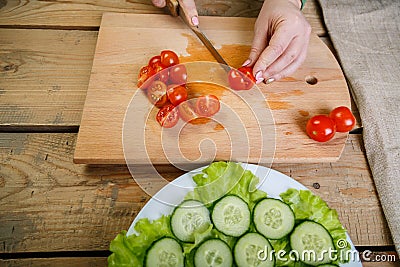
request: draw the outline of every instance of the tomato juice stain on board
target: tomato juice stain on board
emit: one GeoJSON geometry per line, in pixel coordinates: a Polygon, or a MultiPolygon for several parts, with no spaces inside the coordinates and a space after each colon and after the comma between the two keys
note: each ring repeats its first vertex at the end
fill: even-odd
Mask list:
{"type": "Polygon", "coordinates": [[[266,101],[268,105],[267,106],[272,110],[280,110],[289,109],[293,107],[293,105],[288,102],[284,101],[272,101],[268,100],[266,101]]]}
{"type": "Polygon", "coordinates": [[[190,82],[186,84],[186,86],[188,93],[188,99],[196,98],[201,96],[208,95],[214,95],[220,99],[220,101],[223,96],[223,95],[229,93],[229,89],[221,85],[216,84],[212,83],[202,82],[190,82]]]}
{"type": "Polygon", "coordinates": [[[308,117],[310,114],[308,111],[300,110],[298,112],[301,116],[306,117],[308,117]]]}

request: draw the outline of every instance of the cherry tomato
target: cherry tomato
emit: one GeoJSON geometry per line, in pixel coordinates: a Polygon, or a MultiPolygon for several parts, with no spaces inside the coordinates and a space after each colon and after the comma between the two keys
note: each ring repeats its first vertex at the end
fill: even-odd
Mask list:
{"type": "Polygon", "coordinates": [[[163,50],[161,53],[161,64],[165,67],[169,67],[174,65],[179,64],[179,59],[176,53],[170,50],[163,50]]]}
{"type": "Polygon", "coordinates": [[[138,87],[142,87],[142,89],[146,89],[145,88],[141,86],[151,77],[155,74],[154,70],[151,67],[147,66],[143,66],[140,70],[139,72],[137,85],[138,87]]]}
{"type": "Polygon", "coordinates": [[[256,80],[254,76],[253,75],[253,68],[251,67],[245,66],[243,66],[237,69],[241,72],[249,79],[254,83],[256,82],[256,80]]]}
{"type": "Polygon", "coordinates": [[[306,131],[310,138],[311,138],[316,141],[321,142],[325,142],[331,139],[332,139],[335,134],[336,130],[336,126],[334,121],[329,117],[325,115],[317,115],[313,117],[307,122],[306,129],[306,131]]]}
{"type": "Polygon", "coordinates": [[[235,90],[248,90],[252,88],[254,84],[253,78],[251,72],[250,73],[251,77],[249,77],[245,74],[249,71],[247,69],[242,71],[246,72],[244,73],[243,74],[240,70],[232,69],[231,69],[228,74],[228,81],[231,88],[235,90]]]}
{"type": "Polygon", "coordinates": [[[183,102],[178,106],[178,108],[180,117],[186,122],[189,122],[197,118],[198,118],[198,116],[195,111],[194,108],[194,101],[192,100],[188,100],[183,102]]]}
{"type": "Polygon", "coordinates": [[[178,108],[177,108],[170,104],[166,105],[159,110],[156,116],[156,119],[161,126],[167,128],[171,128],[176,125],[179,119],[179,115],[178,108]]]}
{"type": "Polygon", "coordinates": [[[185,87],[180,85],[169,85],[167,91],[167,96],[169,100],[174,106],[178,106],[181,103],[187,100],[187,95],[188,97],[187,91],[185,87]]]}
{"type": "Polygon", "coordinates": [[[166,84],[161,81],[153,81],[147,90],[147,95],[151,103],[160,108],[166,104],[168,100],[167,95],[167,88],[166,84]]]}
{"type": "Polygon", "coordinates": [[[181,64],[179,64],[171,67],[169,71],[169,77],[172,83],[174,83],[180,85],[186,83],[187,77],[187,73],[185,65],[181,64]]]}
{"type": "Polygon", "coordinates": [[[195,111],[199,116],[206,117],[210,117],[216,114],[220,109],[220,104],[219,100],[216,96],[212,95],[205,95],[207,96],[202,96],[198,98],[197,98],[195,106],[195,111]]]}
{"type": "Polygon", "coordinates": [[[162,64],[161,63],[161,59],[160,55],[155,55],[157,56],[153,56],[149,61],[148,66],[149,66],[154,69],[155,69],[155,65],[158,63],[162,64]]]}
{"type": "Polygon", "coordinates": [[[167,83],[169,79],[169,69],[166,68],[162,66],[160,62],[156,63],[155,64],[155,72],[156,72],[155,76],[155,80],[159,80],[167,84],[167,83]]]}
{"type": "Polygon", "coordinates": [[[339,132],[347,132],[353,129],[354,126],[356,121],[355,118],[350,109],[344,106],[340,106],[332,110],[329,115],[331,119],[333,119],[336,125],[336,131],[339,132]]]}

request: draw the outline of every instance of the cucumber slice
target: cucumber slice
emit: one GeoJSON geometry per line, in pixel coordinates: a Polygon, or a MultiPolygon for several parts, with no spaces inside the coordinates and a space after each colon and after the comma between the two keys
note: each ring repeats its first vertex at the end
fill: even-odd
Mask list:
{"type": "Polygon", "coordinates": [[[187,242],[195,242],[194,233],[196,231],[205,231],[209,226],[211,224],[209,211],[201,202],[194,200],[186,200],[179,205],[174,211],[171,217],[171,228],[172,232],[180,241],[187,242]]]}
{"type": "Polygon", "coordinates": [[[238,267],[251,267],[255,266],[260,267],[269,267],[275,265],[275,257],[273,252],[272,254],[273,248],[270,243],[265,237],[258,233],[248,233],[239,238],[239,239],[235,245],[234,250],[234,258],[236,263],[238,267]]]}
{"type": "Polygon", "coordinates": [[[331,262],[330,255],[335,248],[333,242],[332,238],[330,234],[321,224],[311,221],[305,221],[296,226],[290,237],[290,243],[293,250],[298,252],[299,257],[300,261],[310,265],[317,266],[317,265],[326,264],[331,262]]]}
{"type": "Polygon", "coordinates": [[[197,249],[194,256],[194,266],[203,267],[207,266],[208,267],[231,267],[233,263],[233,259],[231,251],[228,245],[223,241],[219,239],[209,239],[201,244],[197,249]]]}
{"type": "Polygon", "coordinates": [[[266,198],[257,203],[253,211],[253,221],[257,231],[266,237],[270,239],[280,239],[289,234],[293,230],[295,223],[295,216],[292,210],[288,205],[278,199],[266,198]]]}
{"type": "Polygon", "coordinates": [[[175,239],[168,237],[164,237],[154,242],[148,250],[146,254],[144,266],[147,267],[157,267],[161,266],[180,267],[184,267],[184,260],[183,251],[181,246],[175,239]]]}
{"type": "Polygon", "coordinates": [[[216,229],[224,234],[229,236],[238,237],[245,233],[249,229],[250,225],[250,211],[246,202],[241,199],[240,197],[232,195],[228,195],[220,199],[214,206],[212,213],[212,220],[216,229]]]}

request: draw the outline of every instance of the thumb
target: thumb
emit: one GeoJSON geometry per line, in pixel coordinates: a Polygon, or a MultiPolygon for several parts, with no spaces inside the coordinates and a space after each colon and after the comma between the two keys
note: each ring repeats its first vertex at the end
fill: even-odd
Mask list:
{"type": "Polygon", "coordinates": [[[198,14],[196,6],[194,0],[179,0],[179,3],[181,7],[185,14],[187,21],[189,21],[193,26],[197,26],[199,25],[198,14]]]}

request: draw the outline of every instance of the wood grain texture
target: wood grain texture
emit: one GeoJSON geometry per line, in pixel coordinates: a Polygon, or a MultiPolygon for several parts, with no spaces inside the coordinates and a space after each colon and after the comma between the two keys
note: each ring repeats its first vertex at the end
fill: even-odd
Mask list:
{"type": "MultiPolygon", "coordinates": [[[[162,130],[154,119],[157,112],[147,100],[142,91],[137,89],[134,77],[138,76],[139,69],[154,55],[159,54],[161,50],[170,49],[179,54],[182,62],[216,61],[188,28],[180,21],[167,15],[151,15],[106,13],[103,17],[97,44],[88,91],[83,113],[75,156],[75,163],[104,164],[125,164],[125,157],[130,159],[129,163],[140,164],[148,159],[155,164],[168,164],[173,158],[175,163],[190,164],[187,159],[193,160],[202,157],[199,161],[206,162],[211,158],[249,162],[267,161],[274,156],[274,162],[297,162],[334,161],[338,159],[345,143],[346,134],[338,133],[332,141],[322,145],[311,140],[305,132],[306,121],[313,115],[328,112],[333,108],[341,105],[350,106],[350,98],[346,82],[339,65],[326,45],[315,34],[311,38],[307,58],[302,66],[289,77],[268,85],[262,84],[258,86],[260,90],[240,91],[240,98],[228,90],[207,89],[210,85],[202,85],[203,91],[199,90],[200,95],[210,93],[216,94],[231,111],[214,117],[224,126],[224,131],[214,130],[216,122],[196,127],[181,125],[175,128],[183,130],[172,135],[173,129],[161,134],[162,130]],[[193,148],[198,146],[206,137],[216,143],[194,155],[193,148]],[[171,144],[178,141],[180,151],[166,152],[164,144],[171,144]],[[236,153],[235,142],[240,143],[240,152],[236,153]],[[311,78],[316,79],[316,85],[309,82],[311,78]],[[242,125],[232,125],[240,120],[242,125]],[[242,138],[247,132],[249,139],[242,138]],[[159,37],[163,39],[162,43],[158,42],[159,37]],[[275,144],[269,142],[276,138],[275,144]],[[235,121],[233,115],[239,116],[235,121]],[[252,141],[246,146],[248,140],[252,141]]],[[[203,17],[202,29],[231,67],[239,67],[246,59],[251,47],[254,19],[239,18],[203,17]]],[[[222,85],[228,87],[226,73],[218,67],[199,63],[197,68],[188,66],[188,79],[222,85]]]]}
{"type": "MultiPolygon", "coordinates": [[[[149,199],[133,179],[125,166],[77,165],[72,162],[77,134],[2,134],[0,137],[0,225],[0,253],[39,251],[72,251],[107,250],[110,242],[120,230],[128,229],[135,216],[149,199]]],[[[341,159],[335,163],[305,164],[274,164],[273,168],[295,179],[328,202],[331,207],[336,209],[354,244],[361,246],[379,246],[392,245],[391,237],[384,218],[362,147],[361,136],[351,135],[341,159]]],[[[169,166],[161,166],[157,169],[169,181],[184,173],[169,166]]],[[[158,184],[159,180],[149,178],[149,183],[158,184]]]]}
{"type": "MultiPolygon", "coordinates": [[[[93,0],[88,1],[74,0],[67,3],[55,0],[45,1],[11,0],[4,0],[4,5],[0,6],[0,25],[3,26],[21,27],[26,26],[30,27],[53,28],[62,27],[70,29],[79,28],[95,28],[99,27],[103,12],[139,13],[146,14],[144,13],[159,14],[164,13],[164,11],[153,6],[150,1],[140,0],[131,1],[93,0]]],[[[257,17],[260,9],[262,5],[261,1],[254,0],[250,1],[238,0],[223,1],[197,0],[196,3],[199,15],[210,16],[243,17],[257,17]]],[[[326,34],[326,30],[323,24],[322,17],[319,5],[316,0],[308,0],[303,12],[313,29],[315,33],[321,36],[326,34]]]]}
{"type": "MultiPolygon", "coordinates": [[[[97,32],[83,31],[0,29],[0,126],[9,126],[38,127],[47,126],[51,127],[58,126],[79,126],[87,91],[97,38],[97,32]]],[[[320,38],[329,46],[328,36],[320,38]]],[[[356,106],[352,104],[353,112],[358,114],[356,106]]]]}
{"type": "Polygon", "coordinates": [[[35,30],[0,29],[0,125],[14,125],[18,126],[35,125],[55,125],[64,126],[79,125],[82,109],[86,94],[97,36],[97,32],[77,31],[35,30]]]}

